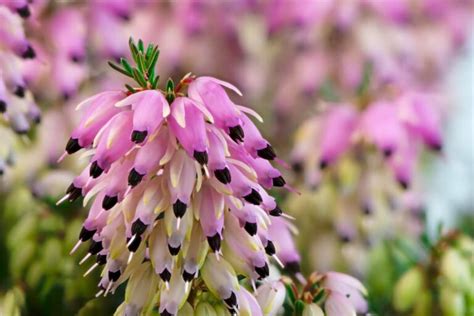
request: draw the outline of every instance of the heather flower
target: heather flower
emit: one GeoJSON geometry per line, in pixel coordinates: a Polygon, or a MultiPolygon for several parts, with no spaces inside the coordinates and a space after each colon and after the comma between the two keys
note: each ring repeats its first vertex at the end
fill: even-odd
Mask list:
{"type": "Polygon", "coordinates": [[[128,91],[105,91],[84,101],[77,107],[85,112],[67,144],[65,154],[72,154],[84,148],[90,156],[90,163],[69,187],[64,200],[73,201],[81,196],[92,203],[74,251],[82,243],[90,241],[88,253],[81,264],[94,255],[97,261],[88,272],[98,266],[104,266],[98,295],[114,292],[119,285],[128,280],[127,296],[124,309],[127,313],[136,314],[149,304],[158,305],[161,315],[176,315],[200,278],[215,297],[220,298],[232,313],[257,315],[261,308],[256,299],[238,282],[237,275],[244,275],[251,284],[268,277],[271,257],[277,262],[297,262],[299,258],[286,234],[288,227],[278,223],[283,213],[265,189],[286,185],[281,173],[269,163],[278,160],[272,146],[261,135],[247,113],[259,119],[259,115],[247,108],[234,104],[227,95],[225,87],[239,94],[239,90],[230,84],[211,77],[185,76],[176,86],[170,78],[164,91],[157,88],[158,80],[155,71],[159,50],[153,46],[143,47],[141,40],[137,46],[130,41],[130,47],[138,68],[133,68],[122,58],[121,66],[111,63],[113,68],[135,79],[140,87],[127,86],[128,91]],[[159,302],[154,300],[154,292],[160,292],[159,302]]]}
{"type": "Polygon", "coordinates": [[[297,137],[297,143],[293,152],[293,164],[299,168],[305,167],[310,173],[319,174],[318,169],[325,169],[329,166],[333,165],[344,155],[353,150],[357,150],[362,145],[370,145],[378,149],[386,161],[386,165],[403,188],[408,188],[412,182],[420,150],[420,145],[424,144],[430,149],[437,151],[442,150],[441,127],[441,117],[439,101],[431,95],[414,92],[406,92],[392,100],[375,101],[367,105],[365,109],[358,112],[356,106],[351,104],[328,104],[327,108],[317,117],[308,120],[299,131],[297,137]],[[314,168],[317,163],[320,168],[314,168]]]}
{"type": "MultiPolygon", "coordinates": [[[[0,2],[0,48],[0,123],[9,127],[17,134],[22,135],[27,134],[33,125],[37,123],[41,120],[40,110],[35,103],[31,94],[28,89],[27,83],[22,73],[22,69],[26,60],[35,58],[36,54],[25,34],[22,17],[26,18],[30,14],[27,2],[19,1],[14,3],[7,1],[6,3],[0,2]]],[[[13,162],[12,156],[13,142],[10,136],[5,136],[10,132],[2,125],[0,133],[4,134],[0,148],[0,175],[3,174],[7,165],[13,162]]]]}
{"type": "Polygon", "coordinates": [[[289,305],[292,306],[295,313],[310,316],[353,316],[359,313],[364,315],[368,310],[368,306],[364,296],[367,296],[367,291],[360,281],[349,275],[336,272],[328,272],[324,274],[314,272],[306,280],[302,289],[290,280],[284,278],[284,281],[287,286],[287,291],[291,292],[289,305]]]}

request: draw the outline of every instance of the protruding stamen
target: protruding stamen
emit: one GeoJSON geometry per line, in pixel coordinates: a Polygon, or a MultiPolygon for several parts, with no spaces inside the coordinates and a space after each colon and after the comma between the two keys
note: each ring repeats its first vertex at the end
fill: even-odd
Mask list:
{"type": "Polygon", "coordinates": [[[273,254],[272,256],[275,260],[280,266],[282,268],[286,267],[285,266],[283,263],[276,254],[273,254]]]}
{"type": "Polygon", "coordinates": [[[79,262],[79,265],[82,265],[86,260],[87,262],[87,260],[91,255],[91,253],[87,253],[83,259],[79,262]]]}
{"type": "Polygon", "coordinates": [[[113,281],[110,281],[104,294],[104,297],[106,297],[110,291],[113,285],[113,281]]]}
{"type": "Polygon", "coordinates": [[[67,200],[69,199],[70,194],[67,194],[64,196],[56,202],[56,206],[60,205],[61,204],[67,200]]]}
{"type": "Polygon", "coordinates": [[[71,250],[69,254],[72,255],[79,247],[82,243],[82,240],[78,240],[77,242],[71,250]]]}
{"type": "Polygon", "coordinates": [[[102,289],[96,293],[95,296],[97,298],[100,296],[104,293],[104,290],[102,289]]]}
{"type": "Polygon", "coordinates": [[[130,246],[134,241],[137,236],[135,233],[129,240],[127,244],[127,248],[131,247],[130,246]]]}
{"type": "Polygon", "coordinates": [[[62,155],[58,158],[57,163],[59,163],[63,161],[68,154],[65,150],[62,155]]]}
{"type": "Polygon", "coordinates": [[[136,252],[139,247],[142,240],[142,238],[138,235],[133,235],[136,236],[130,244],[129,242],[128,249],[128,250],[132,252],[136,252]]]}
{"type": "Polygon", "coordinates": [[[292,216],[286,213],[282,213],[281,216],[287,219],[291,220],[295,220],[295,217],[292,216]]]}
{"type": "Polygon", "coordinates": [[[179,230],[181,222],[181,217],[177,217],[176,228],[176,230],[179,230]]]}
{"type": "Polygon", "coordinates": [[[254,279],[251,279],[251,285],[254,292],[255,294],[257,291],[257,289],[256,284],[254,279]]]}
{"type": "Polygon", "coordinates": [[[92,272],[95,268],[99,266],[99,262],[98,264],[97,262],[93,264],[83,275],[83,277],[85,277],[92,272]]]}

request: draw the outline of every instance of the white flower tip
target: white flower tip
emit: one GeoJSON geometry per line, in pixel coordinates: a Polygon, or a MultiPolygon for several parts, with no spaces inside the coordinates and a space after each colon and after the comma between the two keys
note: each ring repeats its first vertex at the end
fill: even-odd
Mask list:
{"type": "Polygon", "coordinates": [[[104,290],[101,290],[99,291],[95,294],[96,299],[97,298],[103,294],[104,292],[104,290]]]}
{"type": "Polygon", "coordinates": [[[295,219],[296,218],[288,214],[284,213],[282,213],[281,216],[287,219],[294,221],[295,219]]]}
{"type": "Polygon", "coordinates": [[[87,259],[91,256],[91,253],[87,253],[85,257],[79,262],[79,265],[82,265],[85,261],[86,263],[87,259]]]}
{"type": "Polygon", "coordinates": [[[69,254],[72,255],[79,247],[82,243],[81,239],[80,241],[79,239],[77,242],[71,250],[69,254]]]}
{"type": "Polygon", "coordinates": [[[69,198],[70,194],[69,193],[67,194],[60,199],[56,202],[56,206],[60,205],[61,204],[69,198]]]}
{"type": "Polygon", "coordinates": [[[130,239],[126,246],[128,247],[126,248],[130,247],[131,243],[132,244],[136,237],[136,234],[134,234],[130,239]]]}
{"type": "Polygon", "coordinates": [[[124,197],[128,195],[131,191],[132,190],[132,186],[129,185],[126,190],[124,194],[124,197]]]}
{"type": "Polygon", "coordinates": [[[65,150],[62,155],[58,158],[57,163],[61,163],[65,158],[68,154],[65,150]]]}
{"type": "Polygon", "coordinates": [[[130,252],[129,256],[128,257],[127,264],[131,264],[129,263],[131,262],[133,258],[134,252],[130,252]]]}
{"type": "Polygon", "coordinates": [[[181,217],[177,217],[176,228],[178,230],[179,230],[181,222],[181,217]]]}
{"type": "Polygon", "coordinates": [[[83,275],[83,277],[85,277],[93,271],[99,264],[96,262],[97,263],[93,263],[95,264],[89,268],[83,275]]]}
{"type": "Polygon", "coordinates": [[[281,268],[284,268],[284,264],[283,263],[275,253],[272,257],[273,257],[275,261],[279,264],[281,268]]]}
{"type": "Polygon", "coordinates": [[[104,297],[108,296],[107,295],[110,291],[113,285],[113,281],[110,281],[104,294],[104,297]]]}

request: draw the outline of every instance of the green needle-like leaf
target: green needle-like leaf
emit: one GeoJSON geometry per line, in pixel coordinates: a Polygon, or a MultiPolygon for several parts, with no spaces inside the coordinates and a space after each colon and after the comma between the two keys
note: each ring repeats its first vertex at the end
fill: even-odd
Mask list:
{"type": "Polygon", "coordinates": [[[109,66],[113,68],[115,70],[127,76],[132,77],[134,76],[130,74],[125,70],[121,68],[121,67],[110,61],[108,61],[109,66]]]}
{"type": "Polygon", "coordinates": [[[127,84],[125,84],[125,87],[128,88],[126,89],[132,93],[135,93],[136,91],[134,88],[127,84]]]}
{"type": "Polygon", "coordinates": [[[157,46],[156,46],[150,58],[149,60],[148,58],[147,72],[150,73],[151,69],[154,69],[155,67],[159,56],[159,52],[160,52],[157,46]]]}
{"type": "Polygon", "coordinates": [[[122,58],[121,57],[120,62],[121,64],[125,70],[129,73],[130,77],[133,77],[133,69],[126,59],[122,58]]]}
{"type": "Polygon", "coordinates": [[[138,45],[138,50],[142,53],[144,53],[144,44],[142,40],[140,39],[139,38],[138,45]]]}
{"type": "Polygon", "coordinates": [[[147,86],[147,84],[145,78],[144,79],[143,75],[138,69],[134,68],[133,71],[134,78],[137,82],[138,83],[144,88],[148,87],[147,86]]]}

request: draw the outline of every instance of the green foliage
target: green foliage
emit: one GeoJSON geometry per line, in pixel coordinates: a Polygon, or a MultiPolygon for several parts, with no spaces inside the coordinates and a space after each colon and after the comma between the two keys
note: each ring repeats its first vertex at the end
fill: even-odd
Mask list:
{"type": "MultiPolygon", "coordinates": [[[[120,58],[120,65],[110,61],[108,63],[111,68],[132,79],[143,89],[156,89],[160,77],[155,75],[155,70],[159,55],[159,49],[157,45],[149,44],[146,49],[142,40],[140,39],[136,45],[134,41],[131,37],[129,40],[129,46],[132,58],[135,64],[135,68],[124,58],[120,58]]],[[[128,91],[134,94],[137,90],[129,85],[125,85],[128,91]]]]}

